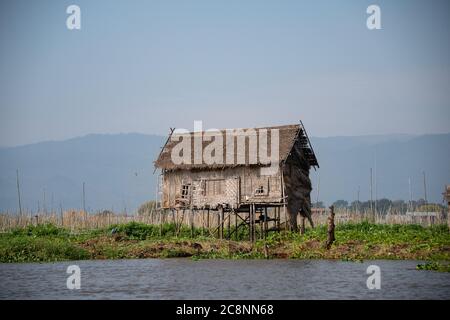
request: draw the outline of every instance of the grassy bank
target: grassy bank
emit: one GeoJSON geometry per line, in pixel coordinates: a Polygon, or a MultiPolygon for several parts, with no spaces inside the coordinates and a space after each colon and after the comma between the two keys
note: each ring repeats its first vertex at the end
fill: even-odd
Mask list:
{"type": "Polygon", "coordinates": [[[40,262],[70,260],[100,259],[151,258],[189,257],[195,259],[224,258],[228,259],[251,258],[329,259],[336,259],[354,261],[373,259],[409,259],[434,261],[421,269],[442,269],[442,261],[446,266],[450,260],[450,236],[448,227],[444,225],[429,227],[414,225],[378,225],[365,222],[356,224],[347,223],[336,226],[336,241],[329,251],[325,249],[326,231],[325,227],[308,229],[305,235],[289,232],[269,234],[266,240],[259,240],[253,245],[247,241],[247,235],[244,231],[237,235],[239,241],[220,240],[211,236],[207,230],[195,229],[192,236],[190,228],[183,227],[179,230],[172,224],[165,224],[161,230],[158,226],[133,222],[76,234],[66,229],[47,224],[16,229],[0,235],[0,262],[40,262]]]}

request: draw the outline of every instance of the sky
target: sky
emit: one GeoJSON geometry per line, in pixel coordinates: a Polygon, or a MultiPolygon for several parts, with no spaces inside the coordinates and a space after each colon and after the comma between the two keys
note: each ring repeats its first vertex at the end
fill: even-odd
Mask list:
{"type": "Polygon", "coordinates": [[[193,129],[193,120],[202,120],[204,129],[261,126],[296,123],[302,120],[311,136],[359,135],[405,133],[418,134],[450,132],[450,1],[363,1],[264,1],[207,0],[121,1],[44,0],[40,1],[7,0],[0,3],[0,146],[13,146],[48,140],[61,140],[91,133],[118,133],[135,132],[166,135],[171,127],[193,129]],[[66,26],[66,8],[74,3],[81,8],[81,30],[69,30],[66,26]],[[366,7],[375,3],[381,8],[381,30],[368,30],[366,7]]]}

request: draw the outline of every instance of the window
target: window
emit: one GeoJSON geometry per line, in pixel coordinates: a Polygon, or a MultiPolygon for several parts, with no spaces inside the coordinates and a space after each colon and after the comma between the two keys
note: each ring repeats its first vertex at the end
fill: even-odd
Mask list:
{"type": "Polygon", "coordinates": [[[266,193],[264,189],[264,186],[259,186],[255,191],[255,195],[264,195],[266,193]]]}
{"type": "Polygon", "coordinates": [[[269,193],[269,179],[268,177],[265,181],[260,179],[259,180],[257,186],[257,187],[254,191],[254,195],[257,196],[267,196],[269,193]]]}
{"type": "Polygon", "coordinates": [[[200,183],[200,191],[202,196],[206,196],[207,194],[207,188],[206,190],[207,185],[205,180],[201,180],[200,183]]]}
{"type": "Polygon", "coordinates": [[[206,180],[205,183],[205,187],[206,195],[220,195],[224,193],[225,191],[225,186],[224,188],[225,181],[222,179],[217,179],[213,180],[206,180]]]}
{"type": "Polygon", "coordinates": [[[191,185],[189,184],[182,184],[181,191],[181,198],[185,199],[189,198],[191,189],[191,185]]]}

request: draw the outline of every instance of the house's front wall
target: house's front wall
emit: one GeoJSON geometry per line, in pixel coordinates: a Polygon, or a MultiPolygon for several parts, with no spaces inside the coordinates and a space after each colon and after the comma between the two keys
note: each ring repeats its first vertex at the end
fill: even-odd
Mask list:
{"type": "Polygon", "coordinates": [[[280,202],[282,197],[282,189],[280,171],[271,176],[261,175],[259,167],[236,167],[230,168],[211,170],[180,170],[165,172],[163,182],[163,195],[162,204],[164,208],[187,207],[202,208],[206,207],[215,208],[220,205],[232,208],[236,208],[245,203],[263,203],[280,202]]]}

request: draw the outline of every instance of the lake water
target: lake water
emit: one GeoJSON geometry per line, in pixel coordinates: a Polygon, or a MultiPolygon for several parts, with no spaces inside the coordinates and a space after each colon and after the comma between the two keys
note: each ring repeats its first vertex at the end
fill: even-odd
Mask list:
{"type": "Polygon", "coordinates": [[[144,259],[140,260],[103,260],[62,262],[58,263],[0,264],[0,299],[450,299],[450,273],[414,270],[418,261],[369,261],[361,263],[321,260],[208,260],[194,261],[190,259],[144,259]],[[69,275],[66,271],[69,265],[78,265],[81,270],[81,290],[67,290],[66,280],[69,275]],[[369,265],[378,265],[381,270],[381,289],[368,290],[366,283],[367,277],[366,270],[369,265]]]}

